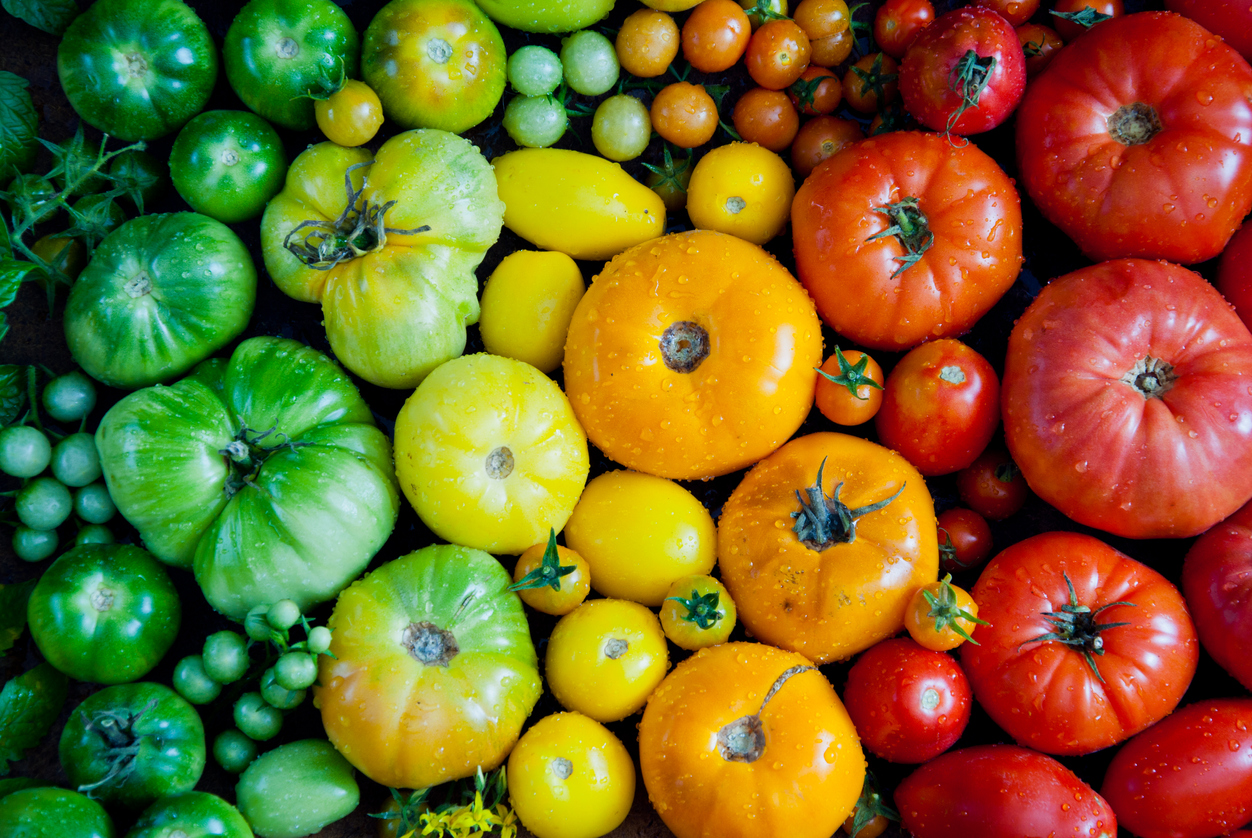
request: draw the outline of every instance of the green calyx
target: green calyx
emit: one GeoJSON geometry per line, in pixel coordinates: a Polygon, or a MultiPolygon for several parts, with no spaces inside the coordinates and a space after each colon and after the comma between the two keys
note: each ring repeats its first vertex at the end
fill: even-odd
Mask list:
{"type": "Polygon", "coordinates": [[[304,442],[295,442],[290,440],[285,433],[276,431],[276,426],[262,432],[255,431],[245,426],[236,434],[235,438],[222,449],[217,452],[228,460],[231,470],[224,488],[228,498],[234,495],[245,486],[252,486],[265,461],[277,451],[283,449],[294,449],[310,443],[304,442]],[[262,444],[272,436],[274,440],[270,445],[262,444]]]}
{"type": "Polygon", "coordinates": [[[135,725],[143,715],[156,706],[158,702],[154,699],[136,713],[101,710],[95,713],[85,723],[86,730],[97,734],[108,747],[101,755],[110,765],[103,778],[93,783],[81,785],[77,790],[91,798],[97,790],[123,780],[134,770],[135,760],[141,750],[140,737],[134,730],[135,725]]]}
{"type": "Polygon", "coordinates": [[[702,630],[710,629],[720,621],[723,615],[720,609],[720,595],[717,590],[703,595],[693,588],[691,592],[690,598],[672,597],[666,599],[674,601],[687,610],[685,614],[680,618],[688,622],[693,622],[702,630]]]}
{"type": "Polygon", "coordinates": [[[885,802],[876,787],[876,782],[872,774],[867,771],[865,777],[862,791],[855,805],[853,812],[852,827],[849,834],[853,838],[857,838],[860,832],[876,818],[881,817],[893,822],[899,822],[900,816],[892,807],[885,802]]]}
{"type": "Polygon", "coordinates": [[[1023,642],[1018,648],[1033,642],[1059,642],[1071,647],[1082,653],[1098,680],[1104,681],[1093,656],[1105,654],[1104,643],[1101,632],[1113,628],[1130,625],[1130,622],[1099,623],[1096,617],[1105,610],[1118,605],[1136,607],[1136,603],[1125,601],[1112,602],[1094,610],[1078,603],[1074,587],[1067,574],[1063,574],[1068,588],[1070,602],[1057,611],[1043,612],[1043,616],[1050,622],[1054,630],[1023,642]]]}
{"type": "Polygon", "coordinates": [[[960,98],[960,104],[949,117],[946,127],[946,133],[950,134],[956,123],[967,110],[978,107],[980,97],[995,70],[997,63],[995,56],[983,57],[970,48],[953,66],[948,79],[949,88],[960,98]]]}
{"type": "Polygon", "coordinates": [[[550,528],[549,539],[540,566],[529,572],[524,577],[506,589],[513,592],[530,589],[549,587],[558,592],[561,590],[560,578],[573,573],[576,569],[576,565],[560,565],[554,529],[550,528]]]}
{"type": "Polygon", "coordinates": [[[1052,9],[1049,13],[1054,16],[1075,23],[1087,29],[1098,23],[1111,19],[1111,15],[1100,12],[1088,5],[1075,12],[1059,12],[1052,9]]]}
{"type": "Polygon", "coordinates": [[[886,97],[885,85],[897,80],[899,74],[891,73],[884,73],[882,68],[883,58],[882,52],[876,54],[869,70],[865,70],[854,66],[850,68],[860,82],[860,97],[865,98],[872,94],[878,102],[882,102],[886,97]]]}
{"type": "Polygon", "coordinates": [[[940,584],[938,595],[926,590],[921,591],[930,607],[927,616],[933,619],[935,632],[940,633],[946,629],[950,629],[965,640],[975,645],[979,645],[960,624],[961,621],[981,625],[990,625],[989,623],[978,618],[970,612],[959,607],[956,594],[951,585],[952,574],[947,574],[940,584]]]}
{"type": "Polygon", "coordinates": [[[838,376],[832,376],[819,368],[815,368],[820,375],[834,384],[845,387],[853,397],[863,401],[869,397],[859,395],[859,389],[863,386],[867,386],[882,390],[883,386],[865,373],[870,359],[868,355],[863,355],[855,365],[850,364],[839,347],[835,346],[835,355],[840,368],[838,376]]]}
{"type": "Polygon", "coordinates": [[[893,222],[888,228],[866,239],[869,242],[890,236],[895,238],[904,251],[904,255],[895,257],[895,261],[900,262],[900,267],[893,272],[890,278],[895,279],[922,258],[923,254],[933,246],[935,238],[928,225],[928,219],[920,208],[917,197],[908,196],[895,203],[873,208],[873,211],[887,216],[893,222]]]}
{"type": "Polygon", "coordinates": [[[822,488],[822,476],[826,460],[823,458],[814,484],[803,491],[795,490],[801,509],[790,514],[797,521],[792,528],[801,542],[811,549],[819,552],[837,544],[855,542],[857,520],[867,514],[883,509],[900,495],[907,484],[903,484],[891,497],[860,508],[850,508],[838,498],[843,482],[837,484],[832,494],[827,497],[822,488]]]}

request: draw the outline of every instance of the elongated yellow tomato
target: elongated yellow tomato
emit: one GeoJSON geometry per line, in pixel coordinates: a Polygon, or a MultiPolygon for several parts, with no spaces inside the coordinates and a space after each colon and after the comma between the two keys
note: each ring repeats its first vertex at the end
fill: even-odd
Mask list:
{"type": "Polygon", "coordinates": [[[505,257],[489,278],[482,294],[480,331],[486,351],[528,362],[545,373],[551,372],[561,365],[568,328],[575,309],[585,290],[585,284],[578,265],[566,254],[553,251],[517,251],[505,257]]]}
{"type": "Polygon", "coordinates": [[[352,764],[376,782],[392,787],[423,788],[491,769],[503,763],[541,692],[536,656],[520,599],[506,589],[511,580],[502,566],[486,553],[453,545],[433,545],[385,564],[341,593],[328,624],[332,631],[331,657],[322,657],[314,698],[330,741],[352,764]]]}
{"type": "Polygon", "coordinates": [[[540,371],[520,361],[484,353],[455,358],[435,370],[404,404],[395,425],[396,468],[402,490],[426,526],[446,541],[499,553],[518,554],[564,527],[587,481],[589,458],[585,435],[560,387],[540,371]]]}
{"type": "Polygon", "coordinates": [[[265,266],[279,288],[299,301],[321,302],[330,346],[346,368],[374,384],[397,388],[416,386],[433,368],[464,351],[467,325],[479,319],[476,268],[500,233],[504,207],[498,198],[488,162],[469,141],[444,131],[428,129],[403,132],[386,141],[371,160],[368,149],[344,149],[327,142],[306,150],[291,165],[284,190],[269,203],[262,221],[262,244],[265,266]]]}
{"type": "Polygon", "coordinates": [[[607,16],[614,6],[614,0],[476,0],[481,9],[495,21],[513,28],[529,32],[559,33],[570,32],[586,28],[607,16]]]}
{"type": "Polygon", "coordinates": [[[634,245],[663,235],[665,228],[665,205],[657,194],[631,177],[620,165],[598,156],[570,150],[548,148],[515,150],[493,160],[499,194],[505,205],[504,225],[541,249],[560,251],[576,259],[606,260],[634,245]]]}

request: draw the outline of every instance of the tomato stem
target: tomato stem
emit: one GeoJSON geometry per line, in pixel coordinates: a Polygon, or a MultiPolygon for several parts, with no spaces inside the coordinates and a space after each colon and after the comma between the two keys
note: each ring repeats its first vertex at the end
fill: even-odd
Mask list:
{"type": "Polygon", "coordinates": [[[1100,12],[1092,7],[1086,6],[1076,12],[1059,12],[1055,10],[1049,10],[1051,15],[1074,23],[1088,29],[1098,23],[1112,19],[1112,15],[1100,12]]]}
{"type": "Polygon", "coordinates": [[[873,211],[887,216],[894,223],[880,232],[867,238],[867,243],[890,236],[894,237],[905,253],[893,259],[901,264],[892,274],[890,279],[895,279],[922,258],[923,254],[934,244],[934,235],[929,229],[927,217],[920,209],[917,197],[908,196],[895,203],[873,208],[873,211]]]}
{"type": "Polygon", "coordinates": [[[883,386],[865,373],[870,359],[868,355],[862,355],[855,365],[849,363],[837,344],[835,350],[835,355],[840,368],[839,375],[833,376],[825,372],[820,368],[815,368],[818,374],[835,384],[846,387],[851,395],[861,401],[868,400],[868,396],[861,396],[858,391],[863,385],[883,390],[883,386]]]}
{"type": "Polygon", "coordinates": [[[1145,399],[1161,398],[1172,389],[1177,379],[1173,366],[1164,360],[1147,355],[1140,359],[1119,379],[1137,392],[1145,399]]]}
{"type": "Polygon", "coordinates": [[[753,763],[763,755],[766,743],[761,715],[770,701],[788,680],[798,674],[817,669],[811,665],[798,665],[789,668],[779,675],[765,696],[757,713],[741,717],[727,724],[720,729],[716,738],[718,751],[726,761],[753,763]]]}
{"type": "Polygon", "coordinates": [[[104,777],[95,782],[79,786],[77,791],[91,797],[93,791],[111,784],[133,771],[136,758],[141,748],[139,737],[134,730],[134,724],[158,703],[154,698],[137,713],[122,712],[106,709],[99,711],[86,721],[85,728],[99,735],[108,747],[101,756],[110,764],[104,777]]]}
{"type": "Polygon", "coordinates": [[[950,135],[956,123],[968,109],[977,107],[981,96],[997,66],[996,56],[982,57],[975,50],[969,49],[953,66],[948,78],[949,88],[960,98],[960,104],[948,119],[945,132],[950,135]]]}
{"type": "Polygon", "coordinates": [[[231,470],[224,487],[227,497],[232,497],[245,486],[255,486],[254,482],[266,460],[277,451],[284,448],[293,450],[298,447],[302,447],[311,443],[291,441],[284,432],[278,432],[275,438],[283,440],[271,446],[264,446],[260,443],[271,435],[276,433],[276,425],[260,433],[245,426],[240,429],[235,438],[217,453],[227,460],[231,470]]]}
{"type": "Polygon", "coordinates": [[[893,495],[881,501],[858,508],[850,508],[838,498],[843,482],[836,485],[831,495],[825,495],[822,485],[822,476],[826,460],[825,457],[819,467],[816,483],[803,491],[795,490],[802,509],[790,514],[797,521],[792,529],[806,546],[819,552],[836,544],[853,543],[856,537],[855,529],[857,520],[867,514],[883,509],[901,494],[907,483],[903,483],[893,495]]]}
{"type": "Polygon", "coordinates": [[[561,577],[571,574],[576,570],[576,565],[560,565],[554,528],[550,528],[549,539],[540,566],[529,572],[524,577],[506,589],[513,592],[524,590],[550,587],[555,591],[561,591],[561,577]]]}
{"type": "Polygon", "coordinates": [[[722,615],[719,611],[720,601],[719,591],[715,591],[702,595],[693,587],[690,598],[673,597],[666,598],[676,602],[686,609],[686,614],[681,617],[684,621],[693,622],[702,630],[710,629],[720,621],[722,615]]]}
{"type": "Polygon", "coordinates": [[[882,817],[890,821],[899,822],[900,818],[899,814],[883,800],[881,794],[877,791],[876,782],[872,774],[867,770],[862,791],[855,805],[851,829],[849,833],[852,838],[857,838],[862,830],[877,817],[882,817]]]}
{"type": "Polygon", "coordinates": [[[1150,105],[1140,102],[1123,105],[1107,118],[1106,125],[1111,137],[1124,145],[1132,146],[1146,143],[1164,128],[1158,112],[1150,105]]]}
{"type": "Polygon", "coordinates": [[[1094,660],[1095,655],[1104,655],[1105,651],[1101,632],[1113,628],[1130,625],[1130,622],[1098,623],[1096,617],[1106,609],[1116,606],[1138,607],[1133,602],[1123,601],[1109,603],[1093,611],[1089,607],[1079,604],[1073,584],[1067,574],[1062,573],[1068,588],[1070,602],[1058,611],[1042,612],[1044,617],[1052,624],[1054,630],[1023,642],[1018,648],[1034,642],[1059,642],[1079,650],[1099,681],[1105,682],[1094,660]]]}

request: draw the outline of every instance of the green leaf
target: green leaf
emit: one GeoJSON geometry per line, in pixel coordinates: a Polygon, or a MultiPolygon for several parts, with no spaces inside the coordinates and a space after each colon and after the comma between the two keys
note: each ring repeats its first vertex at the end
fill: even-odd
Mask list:
{"type": "Polygon", "coordinates": [[[0,341],[2,341],[9,331],[9,327],[7,323],[7,318],[3,312],[0,312],[0,341]]]}
{"type": "Polygon", "coordinates": [[[0,658],[12,647],[26,626],[27,602],[37,580],[32,579],[22,583],[0,585],[0,658]]]}
{"type": "Polygon", "coordinates": [[[6,261],[13,258],[13,254],[9,232],[6,224],[0,218],[0,260],[6,261]]]}
{"type": "Polygon", "coordinates": [[[80,10],[75,0],[0,0],[5,10],[34,27],[54,35],[62,35],[71,22],[78,16],[80,10]]]}
{"type": "Polygon", "coordinates": [[[15,300],[23,279],[38,266],[32,263],[8,259],[0,262],[0,309],[6,308],[15,300]]]}
{"type": "Polygon", "coordinates": [[[0,694],[0,775],[7,775],[12,761],[21,759],[26,751],[36,746],[48,732],[58,716],[66,700],[68,691],[66,676],[46,662],[6,683],[0,694]]]}
{"type": "MultiPolygon", "coordinates": [[[[37,113],[28,89],[29,85],[25,79],[7,71],[0,71],[0,180],[7,181],[16,170],[27,170],[34,164],[37,147],[36,140],[38,121],[37,113]]],[[[4,0],[6,7],[9,0],[4,0]]]]}

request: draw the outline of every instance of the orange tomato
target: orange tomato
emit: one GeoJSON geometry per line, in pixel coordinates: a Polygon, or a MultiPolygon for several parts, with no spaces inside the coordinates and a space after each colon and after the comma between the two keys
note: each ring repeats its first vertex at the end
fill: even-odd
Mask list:
{"type": "Polygon", "coordinates": [[[976,625],[989,625],[984,621],[978,619],[978,606],[966,590],[950,584],[952,574],[947,574],[945,578],[919,588],[911,600],[906,614],[905,625],[911,637],[920,645],[933,651],[945,651],[955,648],[968,640],[978,645],[970,636],[976,625]]]}
{"type": "Polygon", "coordinates": [[[669,85],[659,91],[654,98],[649,113],[652,124],[658,135],[667,141],[681,148],[693,148],[703,145],[711,140],[718,127],[719,119],[716,103],[702,85],[680,81],[669,85]]]}
{"type": "Polygon", "coordinates": [[[883,394],[883,373],[879,364],[865,353],[855,350],[843,353],[837,345],[834,353],[828,358],[819,370],[815,399],[819,411],[829,420],[839,425],[852,426],[862,424],[875,416],[882,404],[883,394]]]}
{"type": "Polygon", "coordinates": [[[588,563],[578,552],[556,544],[553,532],[548,542],[534,545],[520,555],[513,572],[513,584],[509,589],[518,593],[524,603],[543,613],[556,616],[565,615],[581,605],[590,591],[590,568],[588,563]]]}
{"type": "Polygon", "coordinates": [[[681,41],[679,29],[671,16],[664,12],[645,8],[637,10],[624,20],[617,34],[615,49],[621,68],[638,77],[649,78],[663,74],[677,55],[681,41]]]}
{"type": "Polygon", "coordinates": [[[751,33],[751,26],[747,15],[734,0],[703,0],[692,12],[683,25],[681,34],[683,55],[693,68],[706,73],[722,72],[733,66],[745,52],[751,33]]]}

